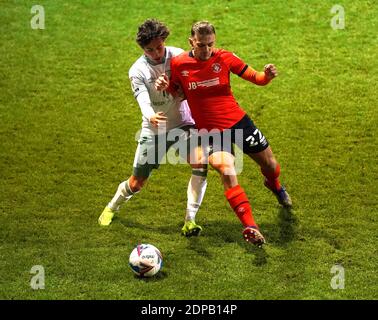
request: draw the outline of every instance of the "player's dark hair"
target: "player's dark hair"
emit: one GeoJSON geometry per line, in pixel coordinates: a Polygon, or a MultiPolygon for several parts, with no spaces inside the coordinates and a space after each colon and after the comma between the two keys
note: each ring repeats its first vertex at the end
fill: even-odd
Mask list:
{"type": "Polygon", "coordinates": [[[193,24],[191,30],[191,35],[192,37],[196,35],[194,34],[204,35],[208,35],[215,34],[215,29],[213,25],[207,21],[200,21],[193,24]]]}
{"type": "Polygon", "coordinates": [[[139,26],[138,31],[136,38],[136,42],[140,45],[141,48],[143,48],[147,45],[153,40],[157,38],[162,38],[160,39],[164,40],[169,36],[170,32],[169,30],[164,24],[157,20],[153,19],[147,19],[143,24],[139,26]]]}

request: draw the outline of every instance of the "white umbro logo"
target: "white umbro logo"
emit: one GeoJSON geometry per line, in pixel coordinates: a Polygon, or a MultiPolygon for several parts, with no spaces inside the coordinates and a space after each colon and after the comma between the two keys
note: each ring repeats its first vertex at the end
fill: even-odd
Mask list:
{"type": "Polygon", "coordinates": [[[181,70],[181,75],[185,77],[187,77],[189,75],[189,71],[185,70],[183,70],[182,72],[181,70]]]}
{"type": "Polygon", "coordinates": [[[245,208],[243,207],[239,207],[237,210],[238,213],[244,213],[245,212],[245,208]]]}

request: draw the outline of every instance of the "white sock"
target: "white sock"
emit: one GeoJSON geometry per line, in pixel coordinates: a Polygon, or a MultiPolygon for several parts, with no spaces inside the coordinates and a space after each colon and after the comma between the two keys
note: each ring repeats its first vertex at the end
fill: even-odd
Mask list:
{"type": "Polygon", "coordinates": [[[207,177],[207,169],[197,169],[192,171],[192,175],[190,180],[188,184],[187,195],[187,205],[185,221],[194,221],[197,213],[201,204],[206,190],[207,184],[206,175],[207,177]]]}
{"type": "Polygon", "coordinates": [[[117,211],[123,203],[127,202],[136,192],[132,192],[129,185],[129,181],[128,180],[119,184],[116,194],[114,196],[107,206],[111,209],[117,211]]]}

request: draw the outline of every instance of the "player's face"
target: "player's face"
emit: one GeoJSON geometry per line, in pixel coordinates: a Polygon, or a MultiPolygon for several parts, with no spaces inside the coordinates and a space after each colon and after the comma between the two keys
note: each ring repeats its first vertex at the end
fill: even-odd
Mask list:
{"type": "Polygon", "coordinates": [[[215,34],[203,35],[198,34],[196,33],[193,37],[189,39],[191,45],[193,49],[193,54],[196,59],[202,60],[206,61],[206,60],[210,59],[211,56],[215,45],[215,34]]]}
{"type": "Polygon", "coordinates": [[[153,40],[142,49],[144,49],[144,53],[148,58],[157,63],[162,63],[164,58],[165,52],[165,45],[164,40],[160,38],[157,38],[153,40]]]}

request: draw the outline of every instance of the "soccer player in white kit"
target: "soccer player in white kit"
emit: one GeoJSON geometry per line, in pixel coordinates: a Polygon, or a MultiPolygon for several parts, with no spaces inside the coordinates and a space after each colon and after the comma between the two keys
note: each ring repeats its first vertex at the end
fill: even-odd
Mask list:
{"type": "MultiPolygon", "coordinates": [[[[156,90],[154,86],[155,80],[162,74],[170,74],[170,59],[184,51],[178,48],[165,46],[165,41],[169,34],[168,28],[158,20],[148,19],[139,27],[136,40],[145,53],[132,65],[129,71],[129,76],[133,92],[142,113],[142,128],[133,164],[133,173],[127,180],[120,183],[114,196],[104,209],[98,221],[101,226],[109,226],[114,216],[119,210],[121,205],[129,200],[134,195],[139,192],[148,179],[153,169],[157,169],[163,157],[171,146],[175,144],[177,140],[172,141],[168,137],[177,136],[186,146],[190,145],[190,129],[195,127],[187,102],[181,98],[156,90]]],[[[195,216],[201,204],[207,185],[207,167],[188,160],[188,162],[192,162],[192,174],[188,184],[187,195],[188,196],[186,214],[182,234],[186,236],[198,235],[203,228],[195,223],[195,216]]],[[[188,156],[193,154],[193,150],[188,150],[188,156]]]]}

